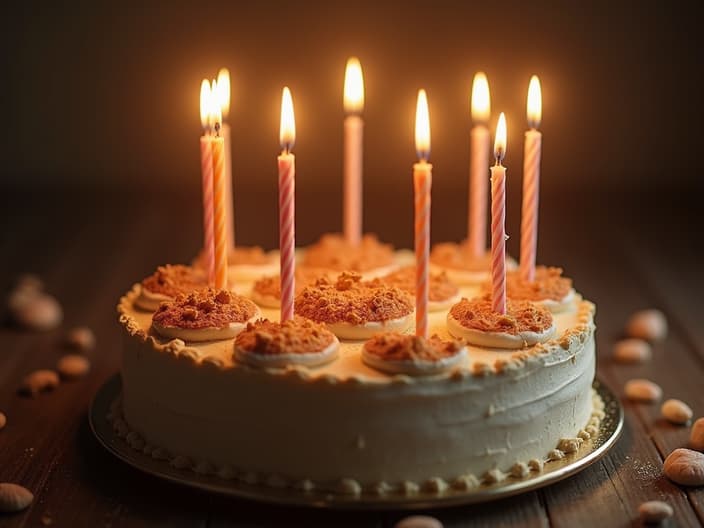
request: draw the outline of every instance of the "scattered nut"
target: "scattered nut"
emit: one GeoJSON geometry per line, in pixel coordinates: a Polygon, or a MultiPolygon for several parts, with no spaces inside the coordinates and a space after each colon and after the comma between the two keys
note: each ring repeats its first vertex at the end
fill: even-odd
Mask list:
{"type": "Polygon", "coordinates": [[[641,521],[647,524],[658,524],[673,516],[673,508],[668,504],[662,501],[652,500],[654,501],[648,501],[641,504],[638,509],[641,521]]]}
{"type": "Polygon", "coordinates": [[[7,422],[7,419],[5,414],[1,412],[0,413],[0,430],[2,430],[5,426],[7,422]]]}
{"type": "Polygon", "coordinates": [[[677,448],[664,460],[664,474],[671,480],[678,484],[689,486],[704,486],[704,454],[693,450],[682,448],[677,448]]]}
{"type": "Polygon", "coordinates": [[[22,302],[13,311],[12,315],[15,321],[22,326],[30,330],[39,331],[46,331],[54,329],[60,325],[63,317],[62,308],[55,298],[46,294],[39,293],[37,294],[32,294],[22,302]]]}
{"type": "Polygon", "coordinates": [[[704,451],[704,418],[698,418],[694,423],[691,431],[689,444],[691,448],[700,451],[704,451]]]}
{"type": "Polygon", "coordinates": [[[672,423],[680,425],[685,425],[692,419],[693,413],[690,407],[685,403],[677,399],[669,399],[663,403],[661,407],[661,413],[663,417],[672,423]]]}
{"type": "Polygon", "coordinates": [[[395,526],[395,528],[443,528],[443,524],[437,519],[433,517],[420,515],[416,515],[407,517],[399,521],[395,526]]]}
{"type": "Polygon", "coordinates": [[[65,345],[69,348],[81,351],[86,351],[91,350],[95,347],[96,339],[92,330],[87,327],[75,327],[68,331],[65,338],[65,345]]]}
{"type": "Polygon", "coordinates": [[[656,384],[646,379],[632,379],[627,382],[625,386],[625,393],[627,398],[634,401],[649,402],[649,403],[657,401],[662,397],[662,389],[656,384]]]}
{"type": "Polygon", "coordinates": [[[44,284],[41,278],[34,274],[30,273],[26,273],[17,277],[15,284],[15,288],[19,289],[23,288],[32,289],[36,291],[42,291],[44,288],[44,284]]]}
{"type": "Polygon", "coordinates": [[[630,338],[619,341],[614,345],[613,354],[616,361],[620,363],[632,364],[643,363],[651,359],[652,351],[650,344],[642,339],[630,338]]]}
{"type": "Polygon", "coordinates": [[[90,362],[86,357],[76,354],[67,354],[60,358],[57,364],[57,369],[61,376],[68,379],[73,379],[81,377],[87,374],[90,369],[90,362]]]}
{"type": "Polygon", "coordinates": [[[662,340],[666,337],[668,328],[667,321],[664,315],[660,310],[653,309],[639,311],[633,314],[628,321],[626,328],[626,333],[631,337],[644,339],[650,341],[662,340]]]}
{"type": "Polygon", "coordinates": [[[20,388],[20,392],[26,395],[33,397],[39,393],[45,391],[50,391],[56,388],[59,383],[59,378],[56,372],[51,370],[41,369],[33,372],[26,376],[23,380],[20,388]]]}
{"type": "Polygon", "coordinates": [[[23,510],[29,506],[33,500],[34,496],[29,490],[22,486],[11,483],[0,483],[0,512],[10,513],[11,512],[17,512],[23,510]]]}

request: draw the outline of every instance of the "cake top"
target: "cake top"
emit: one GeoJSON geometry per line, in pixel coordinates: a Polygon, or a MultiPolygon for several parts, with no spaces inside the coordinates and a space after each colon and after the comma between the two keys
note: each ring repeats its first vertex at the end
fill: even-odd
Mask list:
{"type": "Polygon", "coordinates": [[[528,301],[507,300],[507,307],[506,314],[499,314],[493,310],[491,297],[487,295],[470,300],[465,298],[451,308],[450,315],[464,327],[483,332],[506,333],[514,336],[526,331],[541,333],[549,329],[553,324],[553,316],[547,308],[535,304],[528,301]]]}
{"type": "MultiPolygon", "coordinates": [[[[260,246],[238,246],[228,251],[228,265],[232,266],[239,265],[264,265],[272,263],[272,256],[260,246]]],[[[205,254],[201,250],[193,262],[194,266],[201,268],[205,268],[205,254]]]]}
{"type": "Polygon", "coordinates": [[[407,360],[438,361],[456,355],[462,348],[461,344],[453,340],[444,342],[438,335],[434,335],[428,339],[410,334],[384,333],[375,336],[366,342],[364,346],[366,353],[372,354],[386,361],[402,361],[407,360]]]}
{"type": "MultiPolygon", "coordinates": [[[[280,299],[281,295],[281,282],[280,275],[275,275],[271,276],[266,276],[259,279],[253,284],[253,290],[262,295],[280,299]]],[[[307,286],[315,284],[316,280],[322,277],[328,276],[324,270],[296,267],[295,274],[295,285],[296,293],[299,293],[307,286]]]]}
{"type": "Polygon", "coordinates": [[[314,268],[320,268],[338,271],[352,271],[363,272],[392,265],[394,264],[394,258],[393,247],[389,244],[384,244],[379,241],[376,236],[369,234],[364,235],[358,246],[350,245],[340,234],[327,234],[322,236],[318,242],[307,249],[304,256],[304,266],[314,268]]]}
{"type": "Polygon", "coordinates": [[[465,243],[459,244],[446,242],[435,244],[432,248],[430,256],[430,261],[435,264],[450,269],[481,272],[490,270],[491,257],[488,253],[479,257],[474,257],[470,251],[469,245],[465,243]]]}
{"type": "Polygon", "coordinates": [[[330,323],[347,323],[359,325],[369,322],[387,321],[404,317],[413,312],[414,307],[411,297],[405,292],[395,287],[384,284],[383,281],[362,281],[359,273],[349,272],[342,272],[334,283],[326,277],[318,279],[314,285],[306,287],[295,299],[295,310],[297,314],[319,322],[330,323]]]}
{"type": "Polygon", "coordinates": [[[180,265],[172,265],[168,264],[164,266],[159,266],[153,274],[145,278],[141,283],[142,287],[150,292],[157,294],[161,294],[170,297],[175,297],[182,293],[187,293],[199,288],[204,288],[207,284],[207,279],[202,270],[196,269],[190,266],[180,265]]]}
{"type": "MultiPolygon", "coordinates": [[[[429,292],[428,297],[430,301],[444,301],[457,295],[459,291],[458,286],[450,280],[444,271],[439,273],[433,272],[429,273],[429,292]]],[[[413,295],[415,294],[416,282],[416,270],[415,266],[407,266],[374,281],[380,281],[388,285],[397,287],[413,295]]]]}
{"type": "Polygon", "coordinates": [[[207,288],[184,294],[179,294],[174,300],[162,302],[152,319],[153,323],[163,327],[171,327],[191,329],[218,328],[226,327],[233,323],[242,323],[253,317],[257,312],[257,306],[251,301],[241,296],[222,289],[207,288]]]}
{"type": "Polygon", "coordinates": [[[263,355],[306,354],[322,351],[331,345],[335,339],[334,335],[322,325],[301,317],[297,317],[282,323],[274,322],[265,319],[261,319],[253,323],[248,323],[246,328],[236,337],[235,345],[243,350],[263,355]]]}
{"type": "MultiPolygon", "coordinates": [[[[508,297],[516,299],[535,301],[548,299],[558,301],[564,299],[570,292],[572,288],[572,279],[562,276],[563,270],[557,267],[552,267],[538,266],[535,270],[535,280],[531,282],[522,280],[519,270],[507,273],[507,293],[508,297]]],[[[488,291],[488,285],[485,285],[485,290],[488,291]]]]}

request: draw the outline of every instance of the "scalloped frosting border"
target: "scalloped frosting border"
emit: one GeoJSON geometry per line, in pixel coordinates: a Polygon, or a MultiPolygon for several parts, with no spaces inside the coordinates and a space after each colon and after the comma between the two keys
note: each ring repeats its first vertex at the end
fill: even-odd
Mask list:
{"type": "MultiPolygon", "coordinates": [[[[481,377],[519,372],[534,360],[548,360],[551,354],[577,347],[585,343],[595,330],[594,317],[597,308],[592,302],[582,299],[577,306],[577,324],[546,342],[513,352],[506,352],[507,357],[497,359],[491,363],[479,361],[473,363],[471,367],[457,367],[446,373],[431,377],[433,381],[460,381],[470,376],[481,377]]],[[[206,356],[202,358],[196,347],[187,345],[182,339],[174,339],[162,344],[137,322],[130,312],[139,293],[140,286],[137,282],[120,300],[117,307],[120,322],[131,336],[149,344],[156,351],[171,354],[176,358],[191,362],[195,365],[201,364],[223,370],[228,370],[243,367],[227,365],[219,358],[206,356]]],[[[342,378],[329,374],[318,375],[313,373],[306,366],[290,365],[284,368],[267,368],[258,370],[273,375],[298,377],[301,381],[334,384],[348,383],[353,384],[365,384],[367,380],[355,375],[342,378]]],[[[387,375],[391,384],[406,384],[426,382],[424,379],[404,374],[387,375]]]]}
{"type": "Polygon", "coordinates": [[[233,467],[228,465],[217,466],[206,460],[199,460],[180,454],[173,454],[161,447],[151,445],[137,432],[131,429],[122,412],[122,395],[118,396],[112,403],[106,418],[111,425],[115,434],[134,450],[162,461],[179,470],[190,470],[198,474],[216,476],[224,480],[236,480],[251,485],[262,485],[278,488],[291,488],[304,492],[322,491],[335,494],[356,496],[366,493],[381,496],[394,493],[409,496],[422,492],[431,494],[442,495],[446,490],[468,491],[481,486],[489,486],[509,480],[520,480],[532,473],[541,473],[545,465],[564,458],[579,451],[589,439],[597,436],[602,421],[605,416],[603,399],[592,388],[592,413],[587,423],[574,438],[565,437],[559,440],[555,449],[551,450],[544,458],[515,463],[506,471],[496,468],[489,470],[479,477],[472,474],[461,474],[450,480],[432,476],[422,482],[404,481],[396,483],[380,482],[364,486],[353,478],[340,478],[336,483],[318,482],[308,479],[289,479],[280,475],[263,473],[233,467]]]}

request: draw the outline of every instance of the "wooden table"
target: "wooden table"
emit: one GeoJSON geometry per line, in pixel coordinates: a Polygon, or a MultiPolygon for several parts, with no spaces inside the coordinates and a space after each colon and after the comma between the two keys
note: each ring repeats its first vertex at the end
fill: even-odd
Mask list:
{"type": "MultiPolygon", "coordinates": [[[[65,328],[84,324],[95,330],[99,345],[91,354],[92,373],[82,380],[64,383],[54,392],[31,399],[16,394],[20,379],[35,368],[52,368],[62,353],[61,330],[44,334],[22,332],[5,325],[0,331],[0,409],[8,415],[8,425],[0,433],[0,480],[22,483],[37,495],[28,511],[0,518],[1,526],[239,526],[393,526],[405,513],[345,513],[276,507],[205,494],[146,476],[118,461],[97,443],[87,425],[86,412],[90,399],[103,382],[119,369],[121,334],[114,308],[120,294],[160,263],[188,261],[199,244],[200,206],[193,193],[166,195],[58,189],[46,191],[7,189],[0,195],[0,278],[7,290],[18,273],[31,271],[39,274],[65,307],[65,328]]],[[[597,303],[599,376],[620,395],[627,379],[646,376],[660,384],[666,396],[686,400],[698,416],[704,415],[704,281],[702,274],[701,211],[696,192],[682,198],[665,192],[639,195],[563,191],[542,197],[540,261],[562,265],[584,295],[597,303]],[[666,312],[671,330],[665,342],[656,345],[653,361],[641,366],[619,366],[611,360],[611,343],[620,336],[626,319],[635,309],[657,307],[666,312]]],[[[686,444],[690,428],[672,426],[659,419],[659,406],[625,403],[626,423],[622,438],[606,457],[577,476],[544,489],[494,503],[429,512],[450,527],[479,526],[632,526],[641,501],[660,498],[673,506],[678,526],[697,526],[704,523],[704,489],[682,489],[661,475],[662,461],[670,451],[686,444]]],[[[263,192],[238,204],[239,238],[247,244],[259,241],[273,246],[277,228],[259,220],[275,210],[275,196],[263,192]]],[[[369,196],[367,223],[401,246],[410,244],[410,195],[393,215],[384,208],[384,196],[369,196]]],[[[434,190],[434,240],[462,237],[465,201],[462,193],[434,190]]],[[[299,231],[303,244],[317,236],[323,219],[339,220],[333,206],[322,207],[313,216],[299,205],[299,231]]],[[[517,255],[518,207],[509,208],[509,252],[517,255]]],[[[314,203],[301,189],[299,204],[314,203]]],[[[519,196],[509,195],[510,204],[519,204],[519,196]]]]}

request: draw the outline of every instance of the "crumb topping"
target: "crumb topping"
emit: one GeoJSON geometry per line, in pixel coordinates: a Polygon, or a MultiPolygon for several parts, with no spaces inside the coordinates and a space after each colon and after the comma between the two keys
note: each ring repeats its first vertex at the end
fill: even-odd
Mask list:
{"type": "Polygon", "coordinates": [[[507,296],[519,300],[528,300],[532,301],[545,300],[552,300],[559,301],[565,298],[569,293],[572,288],[572,279],[562,276],[563,270],[557,267],[553,267],[537,266],[535,272],[535,280],[532,282],[523,281],[518,270],[507,273],[506,281],[507,289],[507,296]]]}
{"type": "Polygon", "coordinates": [[[383,322],[407,316],[414,310],[413,301],[407,293],[395,287],[384,284],[380,281],[362,281],[359,273],[343,272],[334,283],[326,277],[318,279],[314,285],[306,287],[295,299],[295,310],[297,314],[322,323],[338,323],[342,322],[359,325],[369,322],[383,322]]]}
{"type": "Polygon", "coordinates": [[[301,317],[296,317],[283,323],[261,319],[253,323],[248,323],[246,329],[237,336],[235,342],[236,346],[247,351],[265,355],[301,354],[321,352],[333,343],[334,335],[322,325],[301,317]]]}
{"type": "Polygon", "coordinates": [[[451,308],[450,315],[458,321],[463,327],[485,332],[495,332],[516,335],[520,332],[529,331],[539,333],[547,330],[553,325],[553,317],[548,309],[524,300],[507,300],[507,313],[503,315],[493,311],[491,299],[489,295],[469,300],[465,298],[451,308]]]}
{"type": "Polygon", "coordinates": [[[447,242],[435,244],[432,249],[430,256],[430,261],[435,264],[446,268],[465,271],[481,272],[490,270],[491,257],[488,253],[477,258],[472,255],[468,243],[464,242],[461,244],[447,242]]]}
{"type": "Polygon", "coordinates": [[[368,234],[364,236],[358,246],[350,245],[340,234],[326,234],[315,244],[311,246],[306,250],[304,258],[304,265],[308,267],[328,269],[336,271],[353,271],[362,272],[390,265],[394,263],[393,247],[389,244],[382,244],[375,235],[368,234]]]}
{"type": "Polygon", "coordinates": [[[190,266],[180,265],[172,265],[168,264],[164,266],[159,266],[153,274],[145,278],[142,282],[142,287],[150,292],[165,295],[171,297],[175,297],[182,293],[187,293],[200,288],[207,286],[207,279],[203,272],[190,266]]]}
{"type": "Polygon", "coordinates": [[[455,355],[463,348],[458,341],[443,341],[438,335],[434,335],[428,339],[416,335],[393,333],[383,333],[374,336],[364,344],[365,351],[387,361],[417,360],[428,361],[438,361],[455,355]]]}
{"type": "Polygon", "coordinates": [[[232,323],[243,323],[253,317],[257,311],[256,305],[250,300],[226,290],[218,290],[211,288],[192,291],[187,294],[180,294],[172,301],[163,302],[153,316],[153,322],[165,327],[174,327],[186,329],[223,328],[232,323]]]}
{"type": "MultiPolygon", "coordinates": [[[[256,281],[253,286],[253,290],[263,296],[272,297],[276,299],[281,299],[281,293],[280,274],[272,276],[265,276],[256,281]]],[[[324,270],[308,269],[299,267],[295,268],[295,294],[301,293],[306,286],[315,284],[316,280],[320,278],[328,275],[324,270]]]]}
{"type": "MultiPolygon", "coordinates": [[[[448,277],[444,271],[440,273],[429,272],[429,301],[440,302],[445,301],[457,295],[459,289],[448,277]]],[[[415,295],[416,281],[416,270],[414,266],[411,266],[402,268],[383,277],[377,280],[389,285],[402,289],[411,295],[415,295]]]]}

